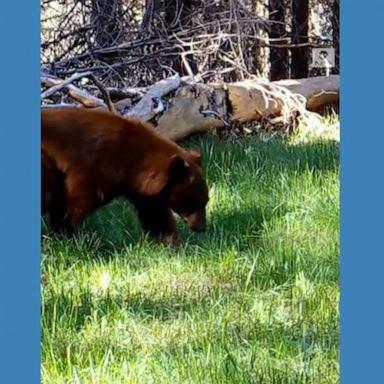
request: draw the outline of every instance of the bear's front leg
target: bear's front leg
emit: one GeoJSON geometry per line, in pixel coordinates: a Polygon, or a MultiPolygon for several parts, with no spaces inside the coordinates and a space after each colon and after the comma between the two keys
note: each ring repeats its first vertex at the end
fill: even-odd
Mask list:
{"type": "Polygon", "coordinates": [[[50,223],[52,228],[54,232],[63,233],[67,235],[71,235],[74,231],[73,226],[69,223],[68,219],[67,210],[67,205],[65,200],[52,199],[52,204],[49,210],[50,223]]]}
{"type": "Polygon", "coordinates": [[[41,198],[41,214],[48,213],[51,227],[54,232],[65,232],[65,219],[67,208],[64,176],[58,171],[52,171],[51,169],[42,167],[41,198]]]}
{"type": "Polygon", "coordinates": [[[134,201],[143,230],[153,237],[158,239],[165,244],[176,244],[177,240],[176,223],[171,210],[163,203],[149,198],[145,198],[134,201]]]}
{"type": "Polygon", "coordinates": [[[73,228],[68,221],[67,212],[67,197],[66,195],[64,181],[60,183],[58,181],[51,192],[51,197],[49,202],[48,211],[49,216],[50,220],[50,224],[53,231],[59,233],[63,233],[70,236],[73,232],[73,228]]]}

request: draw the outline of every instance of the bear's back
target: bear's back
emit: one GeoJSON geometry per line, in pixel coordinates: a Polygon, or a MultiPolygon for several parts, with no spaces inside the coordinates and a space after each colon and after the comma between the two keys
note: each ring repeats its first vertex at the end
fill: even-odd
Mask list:
{"type": "Polygon", "coordinates": [[[134,172],[149,167],[157,170],[164,169],[167,165],[170,157],[176,154],[185,157],[185,151],[175,143],[159,135],[151,125],[139,119],[122,117],[105,111],[90,110],[79,108],[66,108],[62,109],[42,109],[42,149],[55,160],[61,171],[65,172],[70,168],[82,169],[82,173],[93,168],[93,173],[97,169],[104,174],[122,167],[129,168],[134,172]]]}
{"type": "Polygon", "coordinates": [[[171,141],[159,135],[150,124],[136,118],[129,118],[116,115],[106,111],[84,109],[82,108],[65,108],[61,109],[42,109],[42,142],[46,144],[68,146],[92,146],[104,144],[107,145],[116,145],[116,142],[121,142],[127,151],[131,145],[133,150],[146,147],[150,149],[160,148],[164,151],[170,151],[177,154],[181,148],[171,141]]]}

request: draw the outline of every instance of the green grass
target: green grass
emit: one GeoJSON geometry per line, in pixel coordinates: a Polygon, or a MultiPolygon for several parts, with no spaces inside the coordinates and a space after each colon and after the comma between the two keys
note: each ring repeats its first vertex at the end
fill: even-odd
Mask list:
{"type": "Polygon", "coordinates": [[[88,220],[75,238],[66,240],[50,236],[42,240],[42,383],[57,383],[272,383],[281,384],[315,383],[337,383],[339,379],[338,351],[339,289],[339,150],[337,141],[314,138],[301,144],[289,144],[277,139],[265,142],[254,139],[243,139],[233,143],[207,137],[189,144],[202,147],[211,198],[209,206],[209,231],[204,234],[192,234],[179,222],[182,245],[178,248],[166,247],[143,238],[130,204],[119,200],[99,211],[88,220]]]}

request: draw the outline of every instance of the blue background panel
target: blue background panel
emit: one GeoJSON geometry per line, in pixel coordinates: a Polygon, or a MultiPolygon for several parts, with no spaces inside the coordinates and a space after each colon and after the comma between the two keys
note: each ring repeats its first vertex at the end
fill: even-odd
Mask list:
{"type": "Polygon", "coordinates": [[[39,103],[40,85],[39,81],[40,69],[39,59],[40,51],[40,2],[36,0],[1,1],[0,20],[1,52],[0,57],[1,72],[0,170],[0,274],[0,323],[1,334],[0,341],[0,383],[40,383],[40,305],[39,301],[40,239],[40,110],[39,103]]]}
{"type": "Polygon", "coordinates": [[[384,359],[384,294],[383,290],[384,254],[383,240],[384,236],[383,218],[384,214],[384,124],[382,119],[384,78],[382,73],[383,63],[383,49],[384,1],[341,1],[341,175],[341,380],[342,384],[384,383],[383,365],[384,359]]]}

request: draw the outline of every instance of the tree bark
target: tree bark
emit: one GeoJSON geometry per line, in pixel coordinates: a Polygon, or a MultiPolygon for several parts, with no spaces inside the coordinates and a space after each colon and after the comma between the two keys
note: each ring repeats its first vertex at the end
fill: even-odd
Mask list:
{"type": "MultiPolygon", "coordinates": [[[[292,43],[295,44],[308,43],[308,31],[309,9],[309,0],[292,0],[292,43]]],[[[291,49],[291,62],[292,78],[298,79],[299,78],[304,78],[308,76],[308,48],[304,47],[291,49]]]]}
{"type": "MultiPolygon", "coordinates": [[[[269,18],[272,22],[270,31],[269,35],[270,39],[279,38],[286,36],[285,16],[285,3],[281,0],[269,0],[269,18]]],[[[271,81],[284,79],[288,78],[288,50],[286,49],[270,48],[270,61],[271,65],[270,72],[270,79],[271,81]]],[[[271,43],[273,46],[273,39],[271,43]]]]}
{"type": "Polygon", "coordinates": [[[335,73],[339,73],[339,54],[340,56],[339,47],[339,36],[340,32],[339,23],[339,9],[340,5],[339,0],[333,0],[332,11],[332,18],[333,40],[333,46],[335,49],[335,67],[334,71],[335,73]]]}

